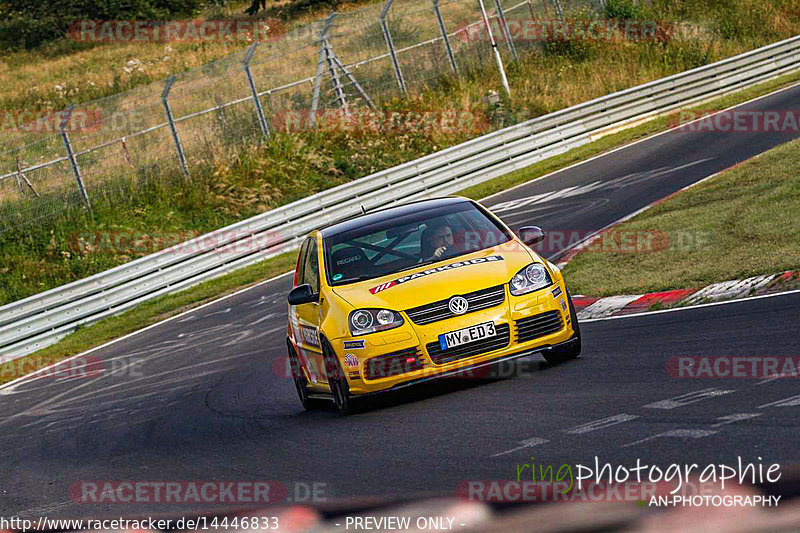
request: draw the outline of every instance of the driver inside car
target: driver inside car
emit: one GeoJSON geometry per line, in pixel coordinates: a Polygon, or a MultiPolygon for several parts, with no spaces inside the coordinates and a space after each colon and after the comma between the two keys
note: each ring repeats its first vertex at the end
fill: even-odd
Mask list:
{"type": "Polygon", "coordinates": [[[446,222],[440,221],[430,225],[422,232],[421,239],[420,255],[422,261],[438,260],[450,249],[454,246],[453,232],[451,227],[446,222]]]}

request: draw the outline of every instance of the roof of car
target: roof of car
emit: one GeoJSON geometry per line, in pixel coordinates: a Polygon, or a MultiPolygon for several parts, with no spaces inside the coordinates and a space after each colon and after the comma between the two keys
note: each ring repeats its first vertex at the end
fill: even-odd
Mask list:
{"type": "Polygon", "coordinates": [[[444,197],[440,198],[422,200],[387,208],[357,216],[321,229],[322,237],[328,237],[349,231],[354,229],[383,221],[389,219],[400,217],[407,214],[422,210],[457,204],[467,202],[471,200],[460,197],[444,197]]]}

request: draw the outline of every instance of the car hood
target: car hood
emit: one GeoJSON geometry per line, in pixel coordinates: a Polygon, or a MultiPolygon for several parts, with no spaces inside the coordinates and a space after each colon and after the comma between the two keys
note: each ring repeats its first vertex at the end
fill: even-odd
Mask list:
{"type": "Polygon", "coordinates": [[[523,267],[538,259],[522,245],[512,241],[505,244],[382,277],[331,288],[335,293],[356,308],[385,308],[393,310],[404,310],[447,298],[459,294],[463,294],[506,283],[523,267]]]}

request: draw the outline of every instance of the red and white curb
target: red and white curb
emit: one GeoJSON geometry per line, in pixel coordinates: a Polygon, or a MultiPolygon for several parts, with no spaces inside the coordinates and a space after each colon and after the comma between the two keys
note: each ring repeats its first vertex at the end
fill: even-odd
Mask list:
{"type": "Polygon", "coordinates": [[[578,312],[578,319],[591,318],[601,318],[614,315],[619,311],[623,309],[628,305],[644,296],[645,295],[622,295],[600,298],[584,309],[578,312]]]}
{"type": "Polygon", "coordinates": [[[597,298],[579,295],[572,298],[579,319],[591,319],[645,312],[660,307],[688,306],[716,301],[738,299],[781,291],[780,283],[800,282],[800,271],[789,271],[779,274],[757,276],[740,280],[732,280],[716,283],[700,289],[683,289],[635,295],[619,295],[597,298]]]}
{"type": "Polygon", "coordinates": [[[690,297],[686,299],[684,303],[688,305],[705,301],[714,301],[722,299],[732,299],[744,297],[751,294],[751,292],[767,285],[779,275],[766,275],[748,278],[741,280],[734,280],[717,283],[708,286],[696,292],[690,297]]]}

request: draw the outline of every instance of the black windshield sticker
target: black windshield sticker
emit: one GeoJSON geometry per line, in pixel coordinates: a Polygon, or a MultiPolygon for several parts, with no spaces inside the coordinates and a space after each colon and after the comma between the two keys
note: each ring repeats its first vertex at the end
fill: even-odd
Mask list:
{"type": "Polygon", "coordinates": [[[480,258],[472,259],[457,262],[442,266],[429,269],[395,279],[369,289],[370,293],[375,294],[400,284],[433,274],[444,272],[457,268],[478,264],[481,264],[489,262],[502,261],[504,257],[497,255],[480,258]]]}

